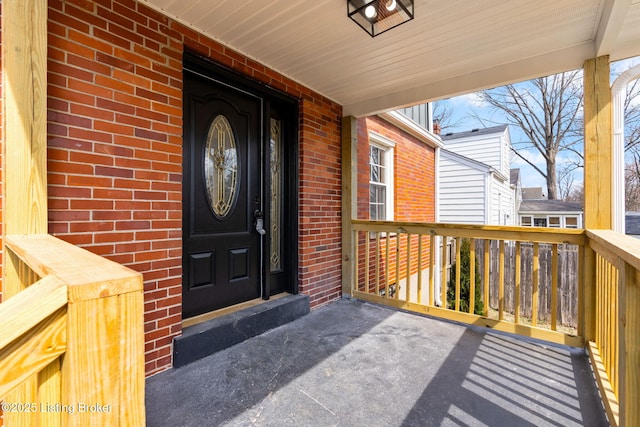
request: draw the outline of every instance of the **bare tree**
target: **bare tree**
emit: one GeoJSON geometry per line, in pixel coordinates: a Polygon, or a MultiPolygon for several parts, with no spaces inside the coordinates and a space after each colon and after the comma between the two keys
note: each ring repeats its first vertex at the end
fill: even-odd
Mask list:
{"type": "MultiPolygon", "coordinates": [[[[574,163],[576,167],[580,166],[582,157],[582,131],[579,116],[582,110],[583,94],[581,76],[581,71],[575,71],[534,79],[527,82],[504,86],[479,93],[480,98],[494,110],[503,113],[508,123],[521,129],[528,140],[512,143],[512,151],[530,165],[546,179],[548,199],[558,199],[556,158],[560,152],[567,151],[572,152],[578,160],[574,163]],[[537,151],[544,157],[546,164],[544,169],[530,161],[523,152],[529,150],[537,151]]],[[[499,123],[482,117],[476,113],[471,113],[480,122],[499,123]]]]}
{"type": "Polygon", "coordinates": [[[628,211],[640,211],[640,79],[635,79],[626,86],[626,90],[624,108],[624,116],[625,156],[625,209],[628,211]]]}
{"type": "Polygon", "coordinates": [[[626,94],[624,108],[625,132],[625,152],[631,155],[632,160],[634,158],[633,154],[640,153],[640,79],[636,79],[628,84],[626,88],[626,94]]]}
{"type": "Polygon", "coordinates": [[[576,189],[575,182],[575,178],[573,174],[575,167],[571,164],[564,164],[558,167],[558,185],[559,199],[562,200],[568,201],[576,189]]]}
{"type": "Polygon", "coordinates": [[[434,123],[438,123],[443,134],[446,130],[458,127],[462,122],[462,118],[454,119],[454,111],[453,107],[449,104],[447,100],[441,100],[433,103],[433,119],[434,123]]]}
{"type": "Polygon", "coordinates": [[[626,211],[640,211],[640,153],[637,152],[632,155],[633,159],[629,162],[627,164],[625,168],[625,207],[626,211]]]}

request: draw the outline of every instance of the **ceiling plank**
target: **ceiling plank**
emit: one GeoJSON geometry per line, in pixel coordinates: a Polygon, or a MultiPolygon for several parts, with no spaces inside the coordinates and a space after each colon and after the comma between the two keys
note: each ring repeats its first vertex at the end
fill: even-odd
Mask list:
{"type": "Polygon", "coordinates": [[[560,51],[556,51],[512,63],[504,64],[435,82],[430,82],[420,86],[349,104],[343,106],[343,115],[361,117],[380,113],[390,109],[416,104],[427,101],[432,101],[511,83],[522,81],[542,76],[581,68],[585,60],[595,57],[593,42],[588,42],[560,51]]]}

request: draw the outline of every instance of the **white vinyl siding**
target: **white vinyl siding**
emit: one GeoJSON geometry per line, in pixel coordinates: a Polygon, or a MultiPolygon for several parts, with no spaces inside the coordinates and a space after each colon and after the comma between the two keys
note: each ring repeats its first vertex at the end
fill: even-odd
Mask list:
{"type": "Polygon", "coordinates": [[[477,139],[464,138],[445,141],[446,149],[466,157],[485,164],[508,176],[509,170],[508,165],[504,171],[502,150],[504,149],[501,138],[502,134],[484,135],[480,144],[477,139]]]}
{"type": "Polygon", "coordinates": [[[487,172],[477,169],[454,160],[451,156],[441,151],[440,159],[439,182],[440,190],[439,194],[440,222],[451,223],[463,223],[486,224],[486,216],[487,172]]]}

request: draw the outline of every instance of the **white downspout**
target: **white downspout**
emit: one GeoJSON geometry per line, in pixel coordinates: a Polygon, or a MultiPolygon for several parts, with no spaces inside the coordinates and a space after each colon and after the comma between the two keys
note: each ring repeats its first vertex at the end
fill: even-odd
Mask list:
{"type": "Polygon", "coordinates": [[[612,229],[621,233],[625,234],[625,189],[624,176],[625,172],[624,151],[624,105],[626,97],[626,88],[629,83],[634,80],[640,78],[640,65],[636,65],[618,76],[612,85],[613,121],[613,137],[612,170],[613,175],[612,186],[612,229]]]}

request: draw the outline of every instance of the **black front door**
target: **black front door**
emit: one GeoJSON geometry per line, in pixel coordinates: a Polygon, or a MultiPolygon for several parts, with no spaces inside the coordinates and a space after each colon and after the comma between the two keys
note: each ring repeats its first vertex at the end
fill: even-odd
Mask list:
{"type": "Polygon", "coordinates": [[[183,235],[183,317],[189,317],[259,297],[262,293],[263,270],[262,265],[265,232],[261,226],[264,220],[262,140],[263,142],[263,99],[186,70],[184,84],[184,139],[183,202],[184,206],[183,235]]]}

